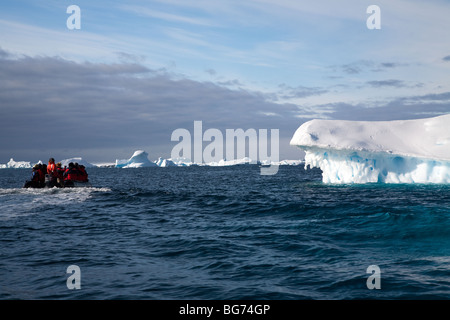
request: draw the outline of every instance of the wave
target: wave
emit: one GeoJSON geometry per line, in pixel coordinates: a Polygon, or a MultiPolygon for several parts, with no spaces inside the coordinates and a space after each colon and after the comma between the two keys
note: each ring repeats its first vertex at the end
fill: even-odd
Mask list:
{"type": "Polygon", "coordinates": [[[110,188],[87,187],[89,188],[42,188],[38,189],[26,188],[0,188],[0,200],[2,203],[2,209],[0,213],[0,220],[7,220],[13,218],[26,216],[38,213],[47,207],[66,207],[74,204],[75,203],[82,203],[88,200],[96,193],[107,193],[112,192],[110,188]]]}

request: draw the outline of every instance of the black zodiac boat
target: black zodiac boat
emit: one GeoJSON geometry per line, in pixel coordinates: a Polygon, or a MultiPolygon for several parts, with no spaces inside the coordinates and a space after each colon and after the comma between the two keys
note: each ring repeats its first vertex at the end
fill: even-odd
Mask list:
{"type": "Polygon", "coordinates": [[[46,164],[36,164],[33,168],[31,179],[25,182],[23,188],[75,188],[92,187],[88,179],[88,175],[83,165],[78,166],[78,163],[69,163],[68,167],[61,168],[61,163],[54,164],[54,160],[52,157],[49,162],[50,167],[48,169],[46,164]]]}
{"type": "Polygon", "coordinates": [[[48,174],[46,175],[45,176],[45,181],[44,183],[37,181],[33,181],[27,180],[24,185],[23,188],[51,188],[55,187],[60,188],[79,188],[92,187],[91,183],[87,180],[88,181],[82,181],[70,180],[60,181],[59,179],[56,181],[52,181],[52,180],[48,174]]]}

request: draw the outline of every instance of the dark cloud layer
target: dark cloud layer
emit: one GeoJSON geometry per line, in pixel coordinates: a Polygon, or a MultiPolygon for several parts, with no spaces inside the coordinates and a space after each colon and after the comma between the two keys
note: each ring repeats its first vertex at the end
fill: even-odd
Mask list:
{"type": "MultiPolygon", "coordinates": [[[[76,63],[58,58],[40,57],[22,57],[14,60],[3,51],[0,55],[0,78],[2,82],[0,89],[0,146],[0,163],[5,163],[13,154],[17,158],[45,159],[50,153],[56,157],[69,157],[74,150],[94,151],[142,146],[164,149],[167,156],[175,144],[170,141],[172,131],[178,128],[192,129],[194,120],[202,120],[204,128],[216,128],[223,130],[230,128],[280,129],[280,137],[289,139],[301,121],[293,117],[298,107],[288,104],[281,105],[266,101],[263,94],[241,90],[232,90],[207,82],[199,82],[186,79],[175,79],[165,72],[152,70],[135,63],[108,64],[76,63]],[[267,116],[271,113],[278,116],[267,116]]],[[[113,154],[107,155],[103,154],[104,160],[115,159],[113,154]]]]}

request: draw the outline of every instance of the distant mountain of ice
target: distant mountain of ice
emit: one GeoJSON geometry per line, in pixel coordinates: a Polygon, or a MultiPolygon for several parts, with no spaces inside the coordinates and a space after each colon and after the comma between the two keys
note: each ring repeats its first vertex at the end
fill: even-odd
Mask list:
{"type": "MultiPolygon", "coordinates": [[[[26,168],[32,168],[32,163],[28,161],[14,161],[12,157],[9,162],[6,164],[0,164],[0,169],[13,168],[19,169],[26,168]]],[[[95,167],[94,165],[84,160],[80,157],[76,157],[74,158],[66,159],[59,161],[62,165],[62,167],[67,166],[70,162],[77,163],[80,165],[84,165],[86,168],[95,167]]],[[[45,163],[44,162],[40,160],[36,163],[41,164],[45,163]]]]}
{"type": "Polygon", "coordinates": [[[184,158],[170,158],[167,160],[169,160],[175,164],[177,166],[194,166],[198,164],[193,163],[190,159],[184,158]]]}
{"type": "Polygon", "coordinates": [[[158,166],[153,162],[151,162],[148,158],[148,153],[143,150],[136,150],[130,159],[126,160],[116,160],[115,168],[134,168],[149,167],[153,167],[158,166]]]}
{"type": "MultiPolygon", "coordinates": [[[[276,165],[298,165],[302,163],[302,160],[284,160],[276,162],[270,161],[253,161],[247,157],[242,159],[230,160],[220,160],[219,162],[203,163],[193,163],[190,159],[182,158],[170,159],[172,158],[166,159],[160,157],[155,161],[150,161],[148,158],[148,153],[143,150],[136,150],[129,159],[121,160],[118,159],[114,162],[92,163],[88,162],[80,157],[76,157],[60,160],[62,167],[68,166],[70,162],[77,163],[83,165],[87,168],[98,167],[132,168],[151,167],[200,166],[229,166],[247,164],[276,165]]],[[[0,164],[0,169],[13,168],[32,168],[32,162],[21,161],[17,162],[12,159],[6,164],[0,164]]],[[[45,162],[40,160],[37,162],[41,164],[45,162]]]]}
{"type": "Polygon", "coordinates": [[[277,165],[297,165],[303,162],[300,160],[286,160],[275,162],[261,161],[252,161],[250,158],[246,157],[242,159],[230,160],[221,160],[217,162],[205,163],[194,163],[189,159],[184,158],[180,158],[172,159],[173,158],[165,159],[159,156],[158,160],[151,162],[148,158],[148,153],[142,150],[137,150],[130,159],[124,160],[116,160],[115,167],[118,168],[129,168],[152,167],[158,166],[159,167],[192,166],[229,166],[247,164],[277,165]]]}
{"type": "Polygon", "coordinates": [[[157,166],[162,167],[178,166],[174,162],[168,159],[164,159],[160,157],[159,158],[156,162],[155,162],[157,166]]]}
{"type": "Polygon", "coordinates": [[[0,164],[0,168],[31,168],[32,166],[30,162],[24,161],[15,161],[12,157],[9,162],[6,164],[0,164]]]}
{"type": "Polygon", "coordinates": [[[305,162],[302,160],[288,160],[274,161],[270,161],[264,160],[259,163],[262,165],[268,165],[281,166],[285,165],[290,166],[294,166],[303,164],[305,162]]]}
{"type": "Polygon", "coordinates": [[[67,166],[72,162],[73,163],[77,163],[86,167],[87,168],[91,168],[96,166],[84,160],[80,157],[75,157],[73,158],[66,159],[59,161],[62,167],[67,166]]]}
{"type": "Polygon", "coordinates": [[[227,160],[221,160],[217,162],[213,162],[204,164],[206,166],[229,166],[247,164],[251,164],[251,163],[255,164],[257,162],[252,161],[250,158],[246,157],[245,157],[241,159],[227,160]]]}
{"type": "Polygon", "coordinates": [[[450,114],[424,119],[393,121],[351,121],[329,120],[315,120],[309,121],[300,126],[292,137],[290,144],[299,147],[305,151],[305,167],[319,167],[323,172],[323,181],[327,183],[361,183],[374,182],[397,183],[450,183],[450,114]]]}

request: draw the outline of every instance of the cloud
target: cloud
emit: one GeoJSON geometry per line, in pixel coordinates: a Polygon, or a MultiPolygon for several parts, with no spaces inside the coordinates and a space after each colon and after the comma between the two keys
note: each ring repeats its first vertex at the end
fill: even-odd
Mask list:
{"type": "Polygon", "coordinates": [[[279,98],[283,99],[304,98],[312,96],[315,96],[324,94],[328,92],[328,90],[323,88],[317,87],[313,87],[299,86],[295,87],[289,86],[285,84],[281,84],[278,86],[280,90],[277,94],[279,98]]]}
{"type": "Polygon", "coordinates": [[[443,58],[441,59],[444,61],[450,61],[450,55],[449,55],[447,56],[446,56],[443,58]]]}
{"type": "Polygon", "coordinates": [[[211,68],[210,69],[206,69],[205,72],[210,75],[213,76],[217,75],[217,71],[211,68]]]}
{"type": "Polygon", "coordinates": [[[395,87],[397,88],[404,87],[406,86],[404,82],[405,81],[399,80],[392,79],[388,80],[372,81],[368,81],[367,84],[371,86],[376,88],[385,87],[395,87]]]}
{"type": "Polygon", "coordinates": [[[140,15],[156,19],[159,19],[174,23],[179,23],[196,25],[203,26],[212,26],[215,24],[211,21],[206,19],[195,17],[197,18],[190,17],[180,14],[176,14],[150,9],[141,6],[123,5],[121,8],[124,10],[140,15]]]}
{"type": "Polygon", "coordinates": [[[394,68],[405,67],[410,64],[397,62],[388,61],[382,62],[378,62],[370,60],[361,60],[353,62],[328,67],[335,72],[341,72],[345,74],[352,75],[361,74],[367,72],[382,72],[394,69],[394,68]]]}
{"type": "Polygon", "coordinates": [[[386,102],[378,102],[371,106],[364,103],[349,103],[339,102],[330,104],[313,106],[317,109],[327,110],[327,116],[331,119],[367,121],[375,121],[398,120],[424,118],[450,113],[450,92],[443,92],[445,93],[420,95],[415,96],[399,97],[386,102]]]}
{"type": "Polygon", "coordinates": [[[401,66],[401,64],[392,62],[383,62],[385,63],[380,63],[380,67],[385,68],[393,68],[401,66]]]}
{"type": "Polygon", "coordinates": [[[378,80],[368,81],[365,83],[372,87],[377,88],[387,87],[398,88],[419,88],[424,86],[424,84],[419,82],[414,84],[409,84],[402,80],[393,79],[390,79],[386,80],[378,80]]]}
{"type": "Polygon", "coordinates": [[[0,59],[4,59],[8,57],[9,55],[9,53],[5,51],[0,47],[0,59]]]}
{"type": "Polygon", "coordinates": [[[342,71],[343,72],[347,74],[358,74],[364,71],[365,68],[372,65],[374,63],[367,61],[361,61],[359,62],[352,63],[348,64],[345,64],[341,66],[340,67],[342,71]]]}
{"type": "Polygon", "coordinates": [[[117,51],[116,54],[120,61],[124,63],[141,63],[145,62],[146,58],[144,55],[140,55],[132,54],[125,52],[121,52],[117,51]]]}
{"type": "Polygon", "coordinates": [[[168,156],[174,144],[170,139],[172,131],[178,128],[192,129],[194,120],[202,120],[204,128],[216,128],[223,130],[230,128],[280,129],[280,139],[289,139],[301,121],[295,116],[300,108],[292,104],[278,104],[268,101],[263,93],[244,90],[234,90],[209,82],[194,81],[186,78],[176,78],[165,72],[153,70],[136,63],[103,64],[99,63],[78,63],[55,57],[24,57],[9,60],[8,54],[2,51],[0,62],[0,78],[2,82],[0,89],[0,142],[0,164],[15,154],[23,159],[30,159],[32,153],[34,160],[48,158],[50,154],[57,158],[71,157],[76,150],[100,157],[100,161],[115,160],[117,150],[145,146],[164,151],[168,156]],[[112,150],[108,155],[98,150],[112,150]]]}

